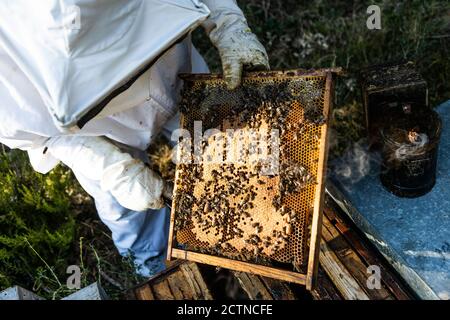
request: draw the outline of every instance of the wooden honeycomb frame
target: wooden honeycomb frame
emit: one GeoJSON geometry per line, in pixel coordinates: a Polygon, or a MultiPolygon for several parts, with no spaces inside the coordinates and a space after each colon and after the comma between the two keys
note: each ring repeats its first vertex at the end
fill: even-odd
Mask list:
{"type": "MultiPolygon", "coordinates": [[[[188,242],[189,237],[183,237],[183,232],[191,232],[191,230],[174,230],[177,218],[177,201],[175,196],[173,202],[170,223],[168,250],[167,259],[178,258],[251,273],[306,285],[309,290],[314,287],[317,274],[319,245],[320,241],[323,199],[328,142],[328,116],[331,108],[334,70],[326,69],[312,71],[295,70],[280,72],[255,72],[246,74],[243,80],[243,84],[274,79],[274,81],[289,79],[323,80],[323,94],[320,101],[322,105],[322,112],[326,121],[315,128],[319,137],[316,150],[308,152],[318,159],[313,170],[316,174],[316,183],[311,190],[312,214],[308,215],[307,223],[300,228],[304,234],[302,238],[310,240],[305,247],[309,252],[305,258],[305,272],[297,272],[250,262],[237,260],[207,253],[202,253],[194,248],[186,249],[177,248],[180,239],[188,242]]],[[[215,85],[223,85],[221,78],[215,75],[191,75],[184,78],[187,82],[208,83],[215,85]]],[[[186,127],[186,121],[190,121],[189,116],[182,115],[182,127],[186,127]]],[[[299,106],[303,103],[299,97],[299,101],[292,101],[293,105],[299,106]]],[[[176,179],[180,178],[180,170],[178,165],[176,179]]],[[[288,121],[294,122],[300,120],[294,117],[288,121]]],[[[295,204],[295,200],[300,200],[300,196],[290,201],[295,204]]],[[[177,195],[177,185],[173,193],[177,195]]],[[[292,137],[287,137],[292,142],[292,137]]]]}

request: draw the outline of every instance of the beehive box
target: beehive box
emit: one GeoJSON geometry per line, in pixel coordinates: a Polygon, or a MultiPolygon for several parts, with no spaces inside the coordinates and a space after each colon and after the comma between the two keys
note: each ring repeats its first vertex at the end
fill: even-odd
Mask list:
{"type": "Polygon", "coordinates": [[[331,100],[333,74],[331,70],[319,70],[313,71],[294,70],[282,72],[266,72],[248,73],[243,79],[242,85],[234,91],[227,90],[222,79],[216,75],[184,75],[185,84],[180,108],[182,113],[177,158],[177,164],[168,249],[168,257],[180,258],[299,283],[313,287],[317,268],[318,247],[327,152],[327,126],[331,100]]]}

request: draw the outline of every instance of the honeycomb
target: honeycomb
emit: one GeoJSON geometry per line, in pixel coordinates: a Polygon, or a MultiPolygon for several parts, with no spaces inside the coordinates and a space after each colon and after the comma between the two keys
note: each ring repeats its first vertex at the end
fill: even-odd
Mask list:
{"type": "Polygon", "coordinates": [[[228,91],[220,77],[213,75],[186,75],[181,105],[181,127],[189,132],[189,138],[184,137],[179,140],[178,157],[186,162],[177,164],[174,197],[172,208],[174,235],[173,246],[187,250],[262,264],[292,264],[297,271],[306,271],[310,224],[316,192],[320,144],[325,142],[321,128],[326,122],[325,97],[326,74],[305,74],[299,71],[254,73],[245,76],[241,86],[233,91],[228,91]],[[199,143],[192,139],[197,131],[203,135],[199,143]],[[201,128],[195,126],[201,122],[201,128]]]}

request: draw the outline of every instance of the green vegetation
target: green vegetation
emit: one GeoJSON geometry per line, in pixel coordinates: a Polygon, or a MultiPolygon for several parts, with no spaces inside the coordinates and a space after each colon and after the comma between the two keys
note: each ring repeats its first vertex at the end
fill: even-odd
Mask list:
{"type": "Polygon", "coordinates": [[[15,151],[1,154],[0,168],[2,175],[0,182],[0,262],[0,287],[6,287],[16,283],[30,283],[39,277],[51,276],[46,274],[45,265],[42,260],[42,256],[46,258],[48,264],[52,265],[54,269],[64,268],[70,246],[74,238],[76,229],[74,216],[70,212],[70,200],[67,194],[66,190],[71,183],[71,177],[59,167],[46,176],[35,174],[27,165],[25,153],[15,151]],[[32,251],[34,247],[38,248],[40,257],[32,251]]]}
{"type": "MultiPolygon", "coordinates": [[[[361,1],[241,0],[240,4],[247,16],[251,27],[268,50],[272,69],[311,68],[341,66],[348,70],[348,76],[339,80],[336,89],[336,104],[334,112],[333,154],[337,155],[345,149],[349,141],[357,141],[363,136],[362,113],[357,77],[359,69],[369,65],[391,61],[409,59],[416,61],[420,71],[428,82],[431,102],[433,106],[450,98],[450,84],[446,80],[450,72],[449,36],[450,32],[448,2],[443,0],[377,1],[382,11],[382,30],[367,30],[366,25],[366,9],[372,2],[361,1]]],[[[0,154],[0,290],[15,284],[21,285],[47,298],[59,298],[71,292],[65,287],[67,266],[74,264],[80,266],[83,272],[82,286],[98,280],[113,298],[119,298],[123,291],[141,280],[134,275],[132,263],[118,255],[107,230],[99,220],[91,199],[85,194],[67,168],[59,166],[47,175],[36,174],[29,165],[27,155],[19,151],[8,151],[0,154]]],[[[220,72],[220,59],[202,30],[194,32],[194,42],[203,54],[214,72],[220,72]]],[[[157,158],[168,158],[168,150],[153,147],[151,159],[159,170],[174,170],[157,158]]]]}
{"type": "Polygon", "coordinates": [[[119,256],[106,229],[98,219],[91,200],[80,187],[70,170],[60,165],[46,175],[34,172],[28,162],[27,154],[19,150],[3,151],[0,156],[0,290],[13,285],[19,285],[32,290],[49,299],[60,298],[73,292],[65,286],[68,275],[66,271],[69,265],[78,265],[82,271],[81,284],[85,286],[95,281],[100,281],[112,297],[119,297],[123,290],[142,280],[135,276],[131,259],[126,259],[119,256]]]}

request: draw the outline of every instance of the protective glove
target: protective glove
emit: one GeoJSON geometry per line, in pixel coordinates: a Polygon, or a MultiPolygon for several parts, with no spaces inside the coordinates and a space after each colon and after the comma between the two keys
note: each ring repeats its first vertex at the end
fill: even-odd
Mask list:
{"type": "Polygon", "coordinates": [[[173,198],[173,192],[174,186],[173,182],[167,181],[165,181],[165,182],[162,194],[163,198],[167,200],[172,200],[173,198]]]}
{"type": "Polygon", "coordinates": [[[103,137],[77,136],[62,136],[52,138],[47,142],[48,152],[68,166],[75,172],[79,172],[91,180],[99,181],[103,191],[109,191],[122,206],[134,211],[144,211],[148,209],[161,209],[164,205],[164,201],[162,198],[163,191],[165,187],[165,183],[160,176],[150,169],[140,160],[135,159],[127,153],[123,152],[116,146],[103,137]]]}
{"type": "Polygon", "coordinates": [[[265,70],[269,69],[268,57],[264,47],[258,40],[256,36],[252,33],[242,12],[237,5],[235,0],[202,0],[210,8],[211,14],[203,25],[211,41],[218,50],[220,54],[224,76],[228,89],[232,90],[240,85],[243,68],[255,70],[265,70]]]}

